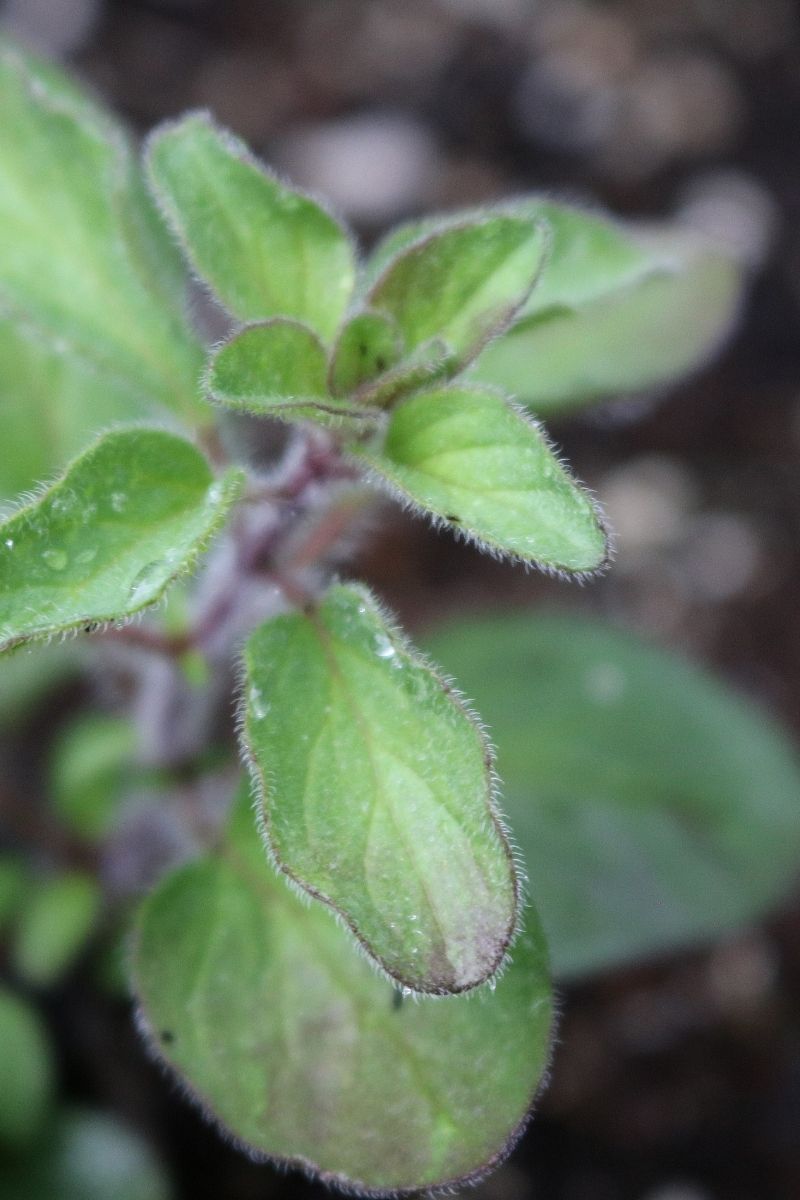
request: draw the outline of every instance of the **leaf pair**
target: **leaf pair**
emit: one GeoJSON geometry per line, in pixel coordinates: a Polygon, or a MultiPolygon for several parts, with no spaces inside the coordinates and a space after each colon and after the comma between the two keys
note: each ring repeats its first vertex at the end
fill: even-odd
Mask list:
{"type": "Polygon", "coordinates": [[[229,408],[332,426],[373,480],[483,547],[543,566],[582,574],[605,564],[606,538],[593,503],[569,478],[540,432],[495,391],[449,383],[477,357],[489,341],[506,330],[532,296],[547,254],[547,223],[527,213],[507,212],[476,216],[399,241],[390,254],[381,251],[379,271],[367,269],[368,286],[357,289],[355,256],[348,236],[329,214],[264,171],[241,143],[219,131],[207,117],[194,115],[159,132],[150,143],[148,162],[153,189],[195,268],[232,315],[249,324],[213,355],[205,381],[211,399],[229,408]]]}

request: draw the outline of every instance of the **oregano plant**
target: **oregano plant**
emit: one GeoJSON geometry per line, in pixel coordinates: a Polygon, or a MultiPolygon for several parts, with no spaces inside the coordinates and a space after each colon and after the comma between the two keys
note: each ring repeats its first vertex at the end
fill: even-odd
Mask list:
{"type": "MultiPolygon", "coordinates": [[[[131,910],[129,976],[144,1037],[208,1114],[250,1152],[297,1165],[362,1194],[413,1191],[471,1180],[504,1157],[525,1122],[548,1065],[552,1017],[547,948],[501,806],[490,737],[452,679],[410,641],[371,590],[349,577],[346,554],[381,492],[492,555],[583,581],[609,566],[609,536],[596,500],[570,475],[534,414],[615,392],[660,384],[703,361],[727,328],[739,293],[738,273],[722,254],[679,230],[641,231],[545,198],[524,198],[410,224],[390,233],[366,258],[334,214],[275,175],[207,114],[190,114],[153,132],[140,156],[113,118],[69,81],[5,43],[0,50],[0,413],[5,448],[0,464],[0,646],[9,689],[28,646],[68,634],[97,643],[94,671],[122,677],[130,721],[99,716],[81,724],[59,754],[59,816],[89,845],[108,837],[123,768],[160,796],[188,779],[214,793],[211,811],[187,804],[188,861],[171,861],[131,910]]],[[[56,878],[20,927],[18,973],[45,985],[94,928],[100,899],[95,881],[75,873],[56,878]]],[[[39,1034],[12,998],[7,1013],[39,1052],[39,1034]]],[[[10,868],[4,894],[16,912],[19,881],[10,868]]],[[[37,1075],[26,1094],[33,1110],[45,1086],[37,1075]]],[[[507,642],[490,659],[514,671],[507,642]]]]}

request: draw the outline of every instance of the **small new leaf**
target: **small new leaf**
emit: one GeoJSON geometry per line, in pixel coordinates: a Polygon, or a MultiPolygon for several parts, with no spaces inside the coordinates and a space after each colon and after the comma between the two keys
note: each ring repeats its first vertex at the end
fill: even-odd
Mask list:
{"type": "Polygon", "coordinates": [[[442,339],[453,352],[452,370],[456,372],[472,360],[489,340],[507,328],[532,291],[546,255],[547,239],[544,226],[523,218],[508,216],[494,216],[437,231],[406,249],[389,263],[369,292],[369,306],[394,318],[409,352],[433,339],[442,339]]]}
{"type": "Polygon", "coordinates": [[[551,1006],[544,947],[533,912],[515,945],[513,961],[493,990],[484,987],[468,999],[427,997],[397,1005],[395,990],[368,965],[347,934],[317,905],[305,905],[267,866],[247,806],[218,856],[192,864],[167,878],[142,907],[134,949],[133,976],[146,1031],[160,1056],[177,1071],[203,1106],[231,1134],[258,1154],[295,1164],[354,1192],[395,1193],[463,1182],[504,1158],[524,1123],[547,1062],[551,1006]]]}
{"type": "Polygon", "coordinates": [[[493,391],[479,387],[451,386],[417,393],[400,402],[392,412],[384,442],[358,445],[352,450],[390,489],[483,547],[546,568],[580,574],[602,568],[607,558],[606,534],[592,499],[576,485],[553,453],[539,428],[493,391]]]}
{"type": "Polygon", "coordinates": [[[418,992],[453,993],[477,986],[500,968],[513,933],[519,907],[513,860],[493,804],[489,751],[481,731],[444,682],[387,623],[371,596],[361,588],[338,586],[331,589],[316,610],[278,617],[257,629],[246,645],[244,742],[257,784],[266,840],[278,867],[301,887],[339,912],[370,954],[399,983],[418,992]]]}
{"type": "Polygon", "coordinates": [[[357,314],[346,324],[338,338],[331,365],[329,382],[332,394],[346,397],[383,374],[397,363],[401,355],[401,342],[399,332],[393,321],[383,314],[366,311],[357,314]]]}
{"type": "Polygon", "coordinates": [[[290,421],[311,420],[324,425],[340,425],[349,418],[362,424],[370,416],[369,412],[329,395],[327,377],[327,357],[321,342],[308,326],[291,320],[277,318],[262,324],[249,326],[218,349],[212,359],[206,377],[206,386],[211,399],[226,407],[290,421]]]}
{"type": "Polygon", "coordinates": [[[0,651],[33,639],[98,623],[122,620],[158,600],[172,580],[189,568],[223,519],[241,485],[238,471],[215,481],[207,461],[186,440],[160,430],[130,429],[107,433],[69,467],[63,478],[0,525],[0,651]]]}
{"type": "Polygon", "coordinates": [[[196,270],[235,317],[250,323],[284,315],[306,323],[325,341],[331,341],[344,315],[355,283],[354,253],[347,234],[334,218],[303,194],[286,187],[251,156],[246,146],[203,114],[191,114],[175,123],[164,126],[150,138],[147,156],[151,185],[166,217],[196,270]]]}

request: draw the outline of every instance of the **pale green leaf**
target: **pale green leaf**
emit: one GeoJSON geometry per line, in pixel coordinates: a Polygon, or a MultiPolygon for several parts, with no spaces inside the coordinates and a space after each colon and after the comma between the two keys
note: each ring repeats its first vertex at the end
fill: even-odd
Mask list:
{"type": "Polygon", "coordinates": [[[492,801],[489,750],[479,728],[439,676],[407,645],[364,589],[342,586],[331,589],[316,610],[281,616],[261,626],[249,639],[245,653],[245,743],[257,783],[268,846],[279,868],[302,887],[338,911],[374,959],[401,984],[421,992],[450,993],[472,988],[494,973],[502,963],[514,930],[518,901],[513,862],[492,801]]]}
{"type": "Polygon", "coordinates": [[[589,496],[575,484],[553,453],[539,428],[493,391],[477,387],[453,386],[417,393],[400,402],[392,412],[385,440],[355,447],[353,452],[398,494],[483,547],[546,567],[580,574],[604,566],[607,555],[606,536],[597,511],[589,496]]]}
{"type": "Polygon", "coordinates": [[[130,429],[107,433],[71,465],[62,479],[0,525],[0,650],[28,640],[100,622],[120,620],[156,601],[175,577],[190,567],[226,514],[240,486],[237,472],[215,481],[207,461],[186,440],[160,430],[130,429]]]}
{"type": "MultiPolygon", "coordinates": [[[[36,1134],[45,1117],[52,1097],[53,1085],[53,1069],[46,1031],[36,1011],[20,997],[4,987],[0,987],[0,1149],[6,1149],[4,1144],[29,1141],[36,1134]]],[[[11,1200],[12,1192],[2,1192],[11,1200]]]]}
{"type": "Polygon", "coordinates": [[[783,898],[800,875],[800,765],[791,746],[765,715],[694,666],[623,633],[579,618],[527,614],[458,623],[441,631],[428,645],[479,706],[498,748],[498,763],[512,826],[527,863],[531,892],[542,917],[558,975],[574,976],[693,944],[754,920],[783,898]]]}
{"type": "Polygon", "coordinates": [[[522,319],[509,333],[487,348],[474,368],[474,378],[506,388],[540,415],[608,397],[662,386],[704,365],[718,349],[734,323],[741,302],[742,280],[740,269],[724,255],[708,247],[677,241],[672,248],[672,268],[650,275],[609,297],[599,298],[574,311],[555,311],[522,319]]]}
{"type": "Polygon", "coordinates": [[[393,321],[381,313],[366,311],[357,314],[344,326],[337,340],[329,374],[330,389],[335,396],[347,396],[379,377],[396,364],[401,357],[401,345],[399,332],[393,321]]]}
{"type": "Polygon", "coordinates": [[[278,318],[265,323],[247,327],[218,349],[210,363],[206,378],[207,391],[215,402],[226,407],[285,420],[310,420],[325,425],[340,425],[349,418],[360,423],[370,415],[351,403],[329,395],[327,379],[327,358],[321,342],[308,327],[294,321],[278,318]]]}
{"type": "Polygon", "coordinates": [[[168,1200],[171,1192],[164,1173],[145,1143],[126,1127],[107,1115],[86,1110],[68,1109],[47,1125],[25,1156],[7,1160],[0,1164],[0,1196],[12,1200],[168,1200]]]}
{"type": "Polygon", "coordinates": [[[668,249],[648,243],[635,228],[576,207],[538,198],[512,203],[509,210],[529,219],[543,221],[550,232],[550,246],[546,262],[536,286],[519,315],[519,319],[554,309],[577,309],[595,300],[612,295],[637,283],[643,279],[670,270],[674,265],[668,249]]]}
{"type": "Polygon", "coordinates": [[[180,239],[193,266],[233,315],[244,321],[258,321],[281,315],[307,323],[326,341],[332,339],[347,307],[355,281],[354,253],[346,232],[329,214],[304,195],[285,186],[252,157],[243,142],[216,126],[207,114],[190,114],[177,122],[163,126],[151,138],[147,157],[152,185],[167,220],[180,239]]]}
{"type": "Polygon", "coordinates": [[[113,397],[107,403],[136,403],[140,412],[155,402],[195,414],[201,352],[184,311],[185,276],[165,230],[154,216],[140,179],[139,168],[125,138],[113,120],[50,70],[0,41],[0,318],[13,321],[28,342],[27,355],[42,355],[41,373],[68,373],[67,388],[76,386],[72,376],[96,377],[95,395],[105,382],[113,397]],[[61,367],[52,357],[68,360],[61,367]]]}
{"type": "Polygon", "coordinates": [[[50,986],[67,972],[83,949],[96,923],[101,903],[100,891],[93,878],[83,873],[71,872],[42,882],[31,889],[17,921],[12,948],[12,962],[17,973],[30,984],[42,987],[50,986]]]}
{"type": "Polygon", "coordinates": [[[400,256],[391,261],[369,292],[368,304],[377,311],[385,312],[396,321],[407,350],[413,350],[439,337],[453,350],[455,370],[470,361],[492,337],[506,329],[530,294],[545,258],[547,243],[544,227],[530,220],[509,216],[497,216],[440,230],[406,248],[400,256]]]}
{"type": "MultiPolygon", "coordinates": [[[[99,430],[148,412],[136,386],[98,372],[80,356],[67,351],[34,327],[0,319],[0,410],[2,414],[3,452],[0,456],[0,505],[50,478],[80,452],[99,430]]],[[[150,406],[149,411],[157,412],[157,406],[150,406]]]]}
{"type": "Polygon", "coordinates": [[[305,905],[267,866],[248,810],[219,856],[198,862],[169,877],[144,904],[133,949],[134,984],[151,1039],[203,1106],[224,1128],[259,1154],[294,1163],[354,1191],[414,1191],[465,1179],[503,1158],[525,1119],[546,1066],[551,1012],[545,952],[533,912],[515,945],[513,959],[494,990],[484,987],[470,997],[405,999],[369,966],[347,935],[319,905],[305,905]]]}
{"type": "Polygon", "coordinates": [[[50,792],[54,810],[65,824],[81,837],[92,839],[100,838],[108,829],[113,820],[126,778],[130,773],[136,742],[135,731],[130,721],[95,713],[82,713],[61,731],[53,747],[50,764],[50,792]]]}

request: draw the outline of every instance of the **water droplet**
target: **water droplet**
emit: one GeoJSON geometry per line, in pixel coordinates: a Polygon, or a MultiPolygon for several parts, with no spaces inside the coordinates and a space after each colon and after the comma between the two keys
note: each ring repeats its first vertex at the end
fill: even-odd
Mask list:
{"type": "Polygon", "coordinates": [[[380,634],[376,639],[375,646],[375,651],[378,657],[388,660],[396,657],[396,649],[388,637],[384,634],[380,634]]]}
{"type": "Polygon", "coordinates": [[[248,695],[249,701],[253,715],[257,720],[261,720],[265,719],[270,709],[270,705],[264,701],[263,695],[260,689],[255,685],[251,685],[248,695]]]}
{"type": "Polygon", "coordinates": [[[81,566],[86,565],[93,561],[97,554],[97,548],[91,547],[80,552],[76,557],[76,563],[81,566]]]}
{"type": "Polygon", "coordinates": [[[48,567],[56,571],[61,571],[67,566],[68,558],[66,552],[60,549],[49,549],[42,552],[42,558],[48,567]]]}
{"type": "Polygon", "coordinates": [[[6,548],[10,550],[14,548],[14,542],[13,538],[7,538],[4,543],[6,548]]]}
{"type": "Polygon", "coordinates": [[[121,513],[125,508],[127,504],[127,497],[125,493],[121,492],[112,492],[110,499],[112,510],[117,513],[121,513]]]}
{"type": "Polygon", "coordinates": [[[163,569],[160,561],[154,561],[147,564],[139,571],[130,584],[129,593],[129,599],[132,604],[139,604],[155,598],[163,581],[163,569]]]}

